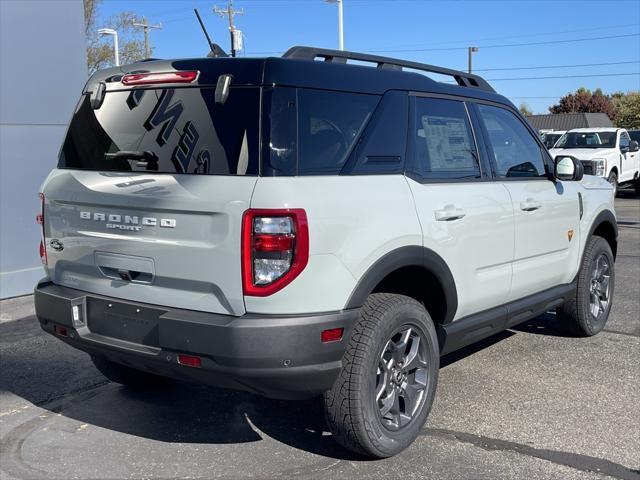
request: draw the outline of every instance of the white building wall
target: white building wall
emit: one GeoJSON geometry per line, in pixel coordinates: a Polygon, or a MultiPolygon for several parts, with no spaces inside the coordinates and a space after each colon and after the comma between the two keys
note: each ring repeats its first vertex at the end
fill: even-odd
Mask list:
{"type": "Polygon", "coordinates": [[[82,0],[0,0],[0,299],[30,293],[43,272],[38,253],[41,232],[34,219],[39,209],[38,191],[42,182],[50,170],[56,166],[58,153],[68,123],[87,76],[83,4],[82,0]]]}

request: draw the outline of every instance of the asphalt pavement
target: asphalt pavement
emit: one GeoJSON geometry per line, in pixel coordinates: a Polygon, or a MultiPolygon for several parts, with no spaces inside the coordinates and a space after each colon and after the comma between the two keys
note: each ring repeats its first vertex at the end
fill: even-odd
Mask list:
{"type": "Polygon", "coordinates": [[[567,479],[640,479],[640,200],[624,189],[616,202],[620,231],[615,298],[611,316],[604,332],[589,339],[567,337],[556,327],[554,314],[545,315],[443,358],[436,402],[421,436],[408,450],[391,459],[371,461],[340,449],[325,428],[319,401],[293,402],[269,400],[250,394],[180,383],[162,389],[141,392],[110,383],[93,366],[87,356],[42,333],[34,317],[31,296],[0,302],[0,479],[251,478],[308,478],[567,479]]]}

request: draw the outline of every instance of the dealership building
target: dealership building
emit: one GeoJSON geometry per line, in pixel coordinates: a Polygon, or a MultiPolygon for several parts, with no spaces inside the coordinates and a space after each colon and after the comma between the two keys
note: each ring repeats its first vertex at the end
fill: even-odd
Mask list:
{"type": "Polygon", "coordinates": [[[0,0],[0,299],[28,294],[43,275],[43,271],[38,251],[41,233],[35,219],[40,208],[38,196],[39,188],[49,171],[55,167],[60,146],[80,92],[87,78],[83,0],[0,0]]]}

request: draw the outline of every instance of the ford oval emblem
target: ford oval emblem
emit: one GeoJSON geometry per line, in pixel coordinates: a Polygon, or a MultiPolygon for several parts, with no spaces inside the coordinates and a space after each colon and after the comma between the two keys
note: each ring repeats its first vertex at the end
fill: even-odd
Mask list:
{"type": "Polygon", "coordinates": [[[62,251],[64,248],[63,242],[57,239],[52,239],[51,241],[50,239],[49,245],[56,251],[62,251]]]}

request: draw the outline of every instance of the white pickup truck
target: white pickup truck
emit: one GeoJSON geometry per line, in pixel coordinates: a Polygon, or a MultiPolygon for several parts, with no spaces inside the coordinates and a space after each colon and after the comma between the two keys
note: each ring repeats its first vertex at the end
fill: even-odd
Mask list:
{"type": "Polygon", "coordinates": [[[617,128],[582,128],[568,131],[561,137],[550,151],[553,158],[562,157],[572,157],[580,161],[584,165],[584,174],[600,176],[607,179],[612,185],[616,193],[618,186],[631,184],[635,186],[636,194],[640,196],[640,155],[638,142],[631,140],[629,133],[625,129],[617,128]]]}

